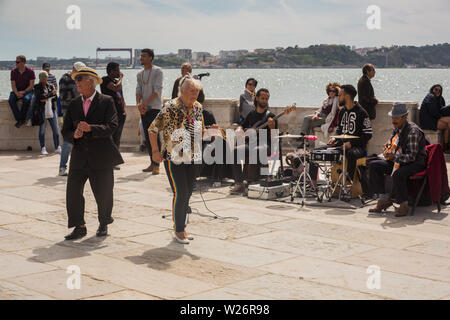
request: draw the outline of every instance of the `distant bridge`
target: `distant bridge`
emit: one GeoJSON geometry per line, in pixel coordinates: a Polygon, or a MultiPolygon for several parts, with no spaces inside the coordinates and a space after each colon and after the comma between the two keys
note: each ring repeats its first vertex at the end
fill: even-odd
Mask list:
{"type": "Polygon", "coordinates": [[[96,69],[98,66],[98,54],[99,52],[112,51],[125,51],[129,52],[130,56],[130,65],[133,65],[133,60],[132,53],[133,49],[131,48],[97,48],[96,51],[96,69]]]}

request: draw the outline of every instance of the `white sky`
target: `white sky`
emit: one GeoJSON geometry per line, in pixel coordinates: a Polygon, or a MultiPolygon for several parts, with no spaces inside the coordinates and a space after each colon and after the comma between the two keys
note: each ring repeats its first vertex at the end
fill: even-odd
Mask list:
{"type": "Polygon", "coordinates": [[[217,53],[221,50],[285,47],[298,45],[302,47],[321,43],[354,45],[358,47],[389,45],[423,45],[449,42],[450,0],[430,0],[425,2],[418,0],[363,0],[359,1],[341,0],[196,0],[57,0],[26,0],[20,1],[0,0],[0,60],[13,60],[17,54],[23,54],[30,58],[44,56],[65,58],[95,56],[96,47],[108,47],[153,48],[157,54],[176,52],[178,48],[190,48],[194,50],[217,53]],[[369,16],[366,12],[368,5],[378,5],[381,10],[381,30],[369,31],[365,24],[369,16]],[[70,30],[65,26],[69,15],[65,12],[69,5],[78,5],[81,10],[81,30],[70,30]]]}

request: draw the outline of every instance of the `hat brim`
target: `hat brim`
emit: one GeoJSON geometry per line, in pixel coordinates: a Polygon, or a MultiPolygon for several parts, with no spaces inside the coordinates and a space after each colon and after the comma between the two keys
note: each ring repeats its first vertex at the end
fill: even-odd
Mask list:
{"type": "Polygon", "coordinates": [[[405,115],[408,115],[409,113],[409,111],[403,114],[399,115],[393,115],[392,111],[391,111],[387,114],[391,117],[401,117],[405,115]]]}
{"type": "Polygon", "coordinates": [[[71,76],[71,77],[74,81],[75,79],[78,75],[87,75],[95,77],[97,80],[99,85],[101,85],[103,81],[95,72],[88,70],[81,70],[79,71],[73,72],[71,76]]]}

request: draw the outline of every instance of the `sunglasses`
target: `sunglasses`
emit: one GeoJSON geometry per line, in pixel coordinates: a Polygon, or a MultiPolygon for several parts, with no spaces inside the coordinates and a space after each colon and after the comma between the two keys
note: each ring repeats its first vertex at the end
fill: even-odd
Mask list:
{"type": "Polygon", "coordinates": [[[248,86],[256,86],[256,84],[254,83],[248,83],[248,86]]]}
{"type": "Polygon", "coordinates": [[[42,79],[46,79],[49,77],[45,75],[40,75],[39,78],[42,79]]]}
{"type": "Polygon", "coordinates": [[[23,61],[15,61],[16,64],[18,64],[22,62],[23,61]]]}
{"type": "Polygon", "coordinates": [[[83,75],[80,75],[76,76],[74,80],[76,81],[74,82],[79,82],[83,81],[83,75]]]}

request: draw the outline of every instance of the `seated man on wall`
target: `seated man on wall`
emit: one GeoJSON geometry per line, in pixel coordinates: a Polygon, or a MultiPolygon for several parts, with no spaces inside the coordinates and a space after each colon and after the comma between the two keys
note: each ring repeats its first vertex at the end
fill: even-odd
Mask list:
{"type": "Polygon", "coordinates": [[[392,122],[394,129],[392,136],[384,146],[383,152],[385,160],[377,160],[370,163],[370,184],[375,194],[379,194],[380,196],[376,207],[368,211],[372,213],[379,213],[393,205],[392,196],[395,195],[400,206],[396,213],[396,217],[402,217],[407,215],[409,210],[408,205],[408,188],[407,184],[410,177],[411,176],[426,169],[427,154],[426,151],[427,140],[423,132],[416,124],[408,122],[408,110],[406,105],[402,103],[396,103],[389,114],[392,118],[392,122]],[[393,188],[392,193],[386,192],[384,175],[392,175],[393,188]]]}
{"type": "Polygon", "coordinates": [[[16,68],[12,69],[10,77],[12,91],[9,97],[9,104],[15,118],[16,122],[15,126],[19,128],[25,123],[28,109],[33,95],[33,91],[35,79],[35,74],[34,70],[26,66],[26,57],[22,55],[16,56],[16,68]],[[22,99],[22,108],[19,110],[17,103],[18,99],[22,99]]]}

